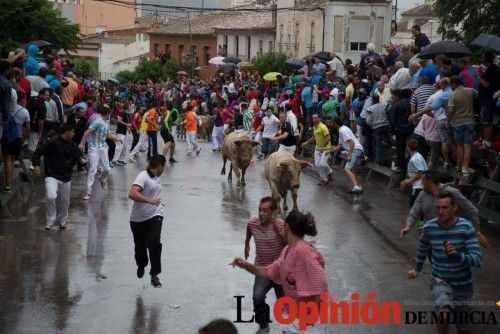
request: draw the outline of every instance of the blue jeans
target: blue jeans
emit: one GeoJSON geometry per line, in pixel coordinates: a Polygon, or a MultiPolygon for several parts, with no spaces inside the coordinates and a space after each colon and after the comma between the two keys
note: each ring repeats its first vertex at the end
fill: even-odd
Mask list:
{"type": "Polygon", "coordinates": [[[282,286],[275,283],[271,280],[259,277],[255,277],[254,285],[253,290],[253,301],[255,317],[255,321],[258,323],[261,328],[267,327],[269,322],[268,316],[270,313],[270,309],[265,305],[265,301],[267,293],[273,288],[275,292],[277,299],[284,296],[284,292],[282,286]]]}
{"type": "Polygon", "coordinates": [[[148,152],[147,156],[149,160],[152,156],[153,156],[158,154],[157,135],[157,131],[148,131],[147,134],[149,138],[148,152]]]}

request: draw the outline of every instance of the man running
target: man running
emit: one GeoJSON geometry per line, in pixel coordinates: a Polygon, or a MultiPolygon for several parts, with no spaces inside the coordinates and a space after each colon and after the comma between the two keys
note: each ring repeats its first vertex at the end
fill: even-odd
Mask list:
{"type": "Polygon", "coordinates": [[[92,117],[94,118],[90,123],[89,127],[85,132],[81,141],[78,147],[83,152],[85,148],[85,143],[88,143],[88,152],[89,168],[87,180],[87,189],[83,199],[88,200],[90,199],[95,176],[100,165],[100,171],[99,180],[103,190],[107,189],[106,180],[110,171],[110,167],[108,153],[108,146],[106,142],[108,138],[116,142],[116,137],[109,133],[109,124],[105,121],[109,118],[110,112],[110,108],[106,105],[98,106],[97,113],[92,117]]]}
{"type": "MultiPolygon", "coordinates": [[[[249,256],[250,250],[250,238],[254,238],[256,250],[255,265],[260,266],[267,266],[277,260],[286,245],[284,237],[284,221],[276,217],[277,209],[277,202],[271,197],[265,197],[260,200],[258,217],[253,217],[248,221],[244,254],[246,260],[249,256]]],[[[260,327],[256,334],[269,333],[268,318],[269,308],[265,303],[266,295],[273,287],[277,298],[283,297],[284,293],[281,285],[275,283],[269,279],[255,276],[253,292],[253,299],[255,318],[260,327]]]]}
{"type": "Polygon", "coordinates": [[[314,159],[315,165],[319,170],[320,179],[320,183],[318,183],[318,186],[323,186],[329,184],[332,180],[333,172],[328,163],[329,153],[331,146],[330,133],[327,127],[320,120],[319,114],[313,112],[312,116],[313,128],[313,136],[308,140],[301,145],[303,149],[304,148],[311,143],[315,142],[315,146],[314,159]]]}
{"type": "Polygon", "coordinates": [[[161,119],[160,130],[160,134],[164,142],[163,153],[164,156],[167,157],[167,154],[170,153],[169,163],[176,163],[177,161],[173,157],[175,150],[175,143],[173,134],[171,131],[171,127],[173,126],[171,122],[172,117],[177,117],[179,117],[177,111],[177,116],[173,115],[173,107],[169,104],[166,109],[163,113],[161,119]]]}
{"type": "MultiPolygon", "coordinates": [[[[431,220],[425,224],[418,246],[416,269],[408,271],[408,279],[415,279],[420,275],[426,258],[431,250],[431,288],[434,299],[436,311],[441,314],[437,323],[438,333],[448,333],[448,323],[449,313],[454,311],[458,314],[466,312],[470,314],[471,310],[470,305],[473,294],[473,282],[471,267],[480,267],[482,263],[482,256],[474,228],[470,221],[457,217],[457,203],[454,195],[449,192],[441,192],[436,199],[436,209],[438,213],[438,218],[431,220]]],[[[457,327],[458,333],[468,333],[468,321],[463,321],[460,316],[452,316],[452,323],[457,327]]]]}
{"type": "Polygon", "coordinates": [[[348,192],[351,194],[355,194],[356,195],[363,194],[364,191],[357,181],[355,173],[352,170],[356,164],[358,160],[362,155],[363,151],[363,147],[362,146],[350,128],[344,125],[342,118],[338,117],[334,119],[334,125],[338,128],[339,136],[339,144],[328,151],[331,152],[338,152],[342,150],[346,150],[346,163],[344,169],[345,172],[349,178],[354,188],[348,192]]]}
{"type": "Polygon", "coordinates": [[[82,153],[72,139],[76,133],[73,125],[65,124],[60,127],[60,135],[39,145],[33,154],[32,161],[34,168],[34,173],[37,177],[41,175],[40,170],[41,156],[44,156],[45,183],[46,193],[46,223],[45,230],[50,230],[54,224],[58,223],[61,230],[65,230],[68,216],[68,210],[70,201],[71,177],[73,166],[78,162],[83,165],[87,163],[82,157],[82,153]]]}
{"type": "Polygon", "coordinates": [[[134,239],[135,251],[135,259],[138,267],[137,272],[137,277],[142,278],[144,274],[144,269],[148,263],[148,251],[151,264],[150,274],[151,276],[151,284],[155,287],[162,287],[158,276],[161,272],[161,255],[162,245],[160,240],[163,218],[163,205],[160,198],[161,192],[161,185],[159,178],[163,172],[166,162],[166,158],[162,155],[156,155],[150,158],[148,167],[146,170],[139,173],[129,191],[129,198],[134,201],[130,219],[130,224],[134,239]]]}

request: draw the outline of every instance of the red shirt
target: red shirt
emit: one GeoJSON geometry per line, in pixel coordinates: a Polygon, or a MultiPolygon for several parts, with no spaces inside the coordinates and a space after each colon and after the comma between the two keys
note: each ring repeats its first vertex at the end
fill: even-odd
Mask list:
{"type": "Polygon", "coordinates": [[[31,92],[31,88],[29,80],[28,81],[25,77],[21,77],[17,83],[19,87],[23,92],[27,94],[28,100],[31,92]]]}
{"type": "Polygon", "coordinates": [[[300,107],[300,103],[298,100],[298,98],[296,98],[289,101],[289,104],[292,108],[292,110],[296,117],[299,118],[302,116],[301,113],[300,107]]]}
{"type": "Polygon", "coordinates": [[[279,258],[266,268],[268,274],[272,281],[283,286],[284,292],[286,296],[302,301],[309,300],[314,296],[319,295],[328,291],[328,279],[324,267],[324,261],[322,255],[307,241],[301,239],[292,246],[288,246],[284,248],[279,258]]]}
{"type": "MultiPolygon", "coordinates": [[[[281,237],[276,234],[273,224],[269,224],[264,227],[261,223],[258,217],[252,217],[248,223],[248,227],[250,230],[255,243],[256,249],[255,265],[260,266],[267,266],[269,265],[279,258],[280,255],[286,244],[281,237]]],[[[276,219],[276,224],[281,234],[284,230],[284,221],[281,219],[276,219]]]]}

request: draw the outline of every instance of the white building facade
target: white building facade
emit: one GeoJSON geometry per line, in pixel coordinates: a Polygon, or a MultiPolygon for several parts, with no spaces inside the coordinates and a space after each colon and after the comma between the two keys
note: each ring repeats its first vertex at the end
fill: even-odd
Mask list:
{"type": "Polygon", "coordinates": [[[390,41],[390,35],[392,8],[392,0],[339,1],[289,0],[278,0],[278,8],[276,28],[276,44],[278,48],[295,56],[302,57],[320,51],[334,51],[343,59],[350,58],[355,62],[359,61],[361,54],[366,50],[368,43],[375,43],[377,51],[382,51],[381,45],[390,41]],[[296,10],[279,10],[285,8],[290,8],[296,6],[296,10]]]}
{"type": "Polygon", "coordinates": [[[138,64],[141,57],[149,55],[149,37],[147,34],[137,33],[135,39],[104,39],[100,42],[101,46],[100,50],[98,52],[98,71],[101,79],[106,79],[115,75],[122,70],[134,70],[138,64]]]}

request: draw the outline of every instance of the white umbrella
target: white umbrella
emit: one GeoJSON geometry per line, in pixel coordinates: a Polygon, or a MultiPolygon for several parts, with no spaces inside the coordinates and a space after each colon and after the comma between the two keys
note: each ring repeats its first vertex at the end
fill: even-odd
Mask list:
{"type": "Polygon", "coordinates": [[[217,65],[221,65],[226,64],[223,61],[224,58],[226,58],[221,56],[218,56],[211,58],[209,61],[210,64],[217,65]]]}

